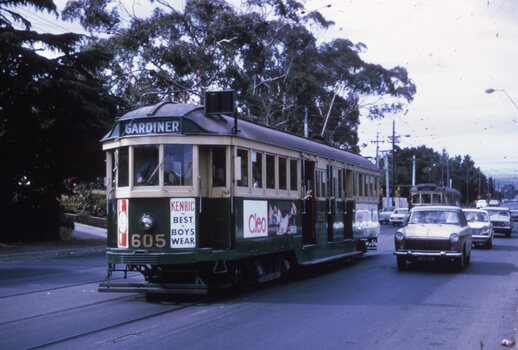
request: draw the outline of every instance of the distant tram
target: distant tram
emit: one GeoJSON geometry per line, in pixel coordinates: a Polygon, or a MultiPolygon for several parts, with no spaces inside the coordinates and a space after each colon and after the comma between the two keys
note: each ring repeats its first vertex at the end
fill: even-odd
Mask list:
{"type": "Polygon", "coordinates": [[[234,118],[223,114],[209,115],[204,112],[204,106],[165,102],[132,111],[118,119],[113,128],[102,140],[107,162],[108,244],[107,249],[108,277],[98,288],[104,292],[127,292],[206,293],[210,289],[242,284],[259,283],[278,278],[284,273],[300,265],[319,264],[330,260],[357,257],[375,245],[380,229],[377,216],[378,186],[378,169],[366,159],[358,155],[311,140],[246,121],[240,121],[237,130],[234,118]],[[139,272],[144,278],[136,282],[128,277],[128,272],[139,272]],[[121,273],[124,279],[114,278],[115,273],[121,273]]]}
{"type": "Polygon", "coordinates": [[[414,186],[410,189],[411,202],[411,206],[440,205],[447,205],[460,206],[460,192],[455,189],[434,184],[430,183],[431,184],[418,184],[414,186]]]}

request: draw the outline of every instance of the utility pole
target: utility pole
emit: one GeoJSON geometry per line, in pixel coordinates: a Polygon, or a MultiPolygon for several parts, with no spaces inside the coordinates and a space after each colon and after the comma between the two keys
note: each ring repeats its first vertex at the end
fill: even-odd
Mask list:
{"type": "Polygon", "coordinates": [[[307,138],[309,137],[308,122],[308,107],[304,107],[304,114],[305,112],[304,119],[304,137],[307,138]]]}
{"type": "Polygon", "coordinates": [[[384,140],[380,140],[379,137],[379,133],[378,131],[376,135],[376,139],[375,141],[371,141],[371,143],[375,143],[376,145],[376,167],[379,167],[379,144],[385,142],[384,140]]]}
{"type": "Polygon", "coordinates": [[[391,203],[389,203],[389,199],[391,195],[390,189],[389,186],[389,174],[388,161],[388,157],[387,152],[384,156],[385,170],[386,189],[386,201],[385,206],[391,206],[391,203]]]}
{"type": "Polygon", "coordinates": [[[392,139],[392,176],[391,174],[392,182],[392,191],[395,191],[395,142],[396,138],[395,131],[395,120],[393,120],[392,139]]]}
{"type": "Polygon", "coordinates": [[[412,157],[412,186],[415,186],[416,184],[416,157],[414,154],[412,157]]]}

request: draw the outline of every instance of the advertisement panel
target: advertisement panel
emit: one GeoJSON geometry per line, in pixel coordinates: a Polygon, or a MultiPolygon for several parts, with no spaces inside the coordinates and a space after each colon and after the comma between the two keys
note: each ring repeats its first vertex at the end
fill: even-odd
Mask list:
{"type": "Polygon", "coordinates": [[[298,211],[295,201],[277,201],[270,200],[268,203],[268,231],[271,236],[280,235],[293,234],[297,233],[297,215],[298,211]]]}
{"type": "Polygon", "coordinates": [[[117,225],[118,229],[117,240],[117,244],[118,248],[128,248],[129,241],[128,236],[128,199],[119,199],[117,202],[117,225]]]}
{"type": "Polygon", "coordinates": [[[267,208],[267,201],[244,200],[243,205],[243,220],[244,238],[268,237],[268,226],[267,217],[268,213],[267,208]]]}
{"type": "Polygon", "coordinates": [[[170,198],[170,244],[171,248],[192,248],[196,247],[196,207],[195,198],[170,198]]]}

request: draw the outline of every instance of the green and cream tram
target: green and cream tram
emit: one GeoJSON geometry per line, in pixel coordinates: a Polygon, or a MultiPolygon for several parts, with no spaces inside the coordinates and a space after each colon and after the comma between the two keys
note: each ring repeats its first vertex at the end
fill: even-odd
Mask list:
{"type": "Polygon", "coordinates": [[[316,264],[332,260],[359,256],[376,243],[379,232],[377,210],[378,188],[378,169],[365,158],[327,145],[246,121],[239,121],[237,133],[233,118],[225,115],[205,115],[203,106],[167,102],[134,110],[119,118],[112,129],[102,140],[107,159],[108,243],[107,249],[108,277],[99,287],[100,291],[124,291],[204,293],[210,288],[275,279],[296,266],[316,264]],[[131,271],[141,273],[145,279],[137,283],[113,278],[117,272],[126,277],[131,271]]]}
{"type": "Polygon", "coordinates": [[[460,192],[454,188],[446,187],[430,183],[424,184],[418,184],[414,186],[410,189],[411,202],[411,206],[441,205],[445,205],[460,206],[460,192]]]}

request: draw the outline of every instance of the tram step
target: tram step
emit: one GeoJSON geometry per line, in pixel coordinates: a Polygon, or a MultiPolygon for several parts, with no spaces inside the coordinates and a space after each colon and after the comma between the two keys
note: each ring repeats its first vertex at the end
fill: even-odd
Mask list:
{"type": "Polygon", "coordinates": [[[335,260],[340,259],[349,258],[353,258],[362,256],[362,252],[360,251],[356,251],[352,252],[349,252],[331,256],[328,256],[323,258],[300,262],[300,265],[306,266],[315,265],[335,260]]]}
{"type": "Polygon", "coordinates": [[[169,283],[165,284],[145,283],[121,283],[103,282],[99,284],[98,291],[101,292],[115,292],[122,293],[120,292],[132,293],[137,292],[141,293],[180,294],[207,294],[208,290],[207,285],[199,283],[191,284],[169,283]]]}

